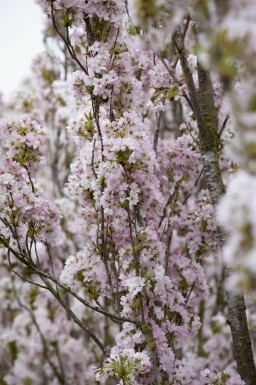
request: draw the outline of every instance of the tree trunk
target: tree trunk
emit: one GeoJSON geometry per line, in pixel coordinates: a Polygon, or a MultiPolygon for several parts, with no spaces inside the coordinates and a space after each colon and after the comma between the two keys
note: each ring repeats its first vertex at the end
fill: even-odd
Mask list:
{"type": "MultiPolygon", "coordinates": [[[[212,202],[215,208],[221,197],[225,192],[225,187],[222,178],[219,162],[218,150],[219,144],[217,113],[214,104],[211,79],[208,71],[204,70],[198,61],[198,69],[199,91],[197,95],[197,93],[191,72],[189,68],[181,28],[178,26],[174,33],[173,38],[174,44],[179,56],[183,72],[187,85],[194,114],[198,124],[200,145],[204,170],[204,175],[212,202]]],[[[238,372],[247,385],[256,385],[256,372],[246,314],[246,308],[243,293],[235,294],[226,289],[226,293],[228,312],[228,322],[230,326],[232,335],[234,356],[237,364],[237,368],[238,372]]],[[[222,247],[226,237],[223,231],[219,230],[220,247],[222,247]]]]}

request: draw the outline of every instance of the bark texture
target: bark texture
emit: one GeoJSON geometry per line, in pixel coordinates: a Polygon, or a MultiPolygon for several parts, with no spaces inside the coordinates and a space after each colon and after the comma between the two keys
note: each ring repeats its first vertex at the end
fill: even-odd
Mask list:
{"type": "Polygon", "coordinates": [[[242,294],[235,295],[232,293],[226,291],[227,302],[229,319],[228,322],[230,326],[232,335],[234,355],[237,364],[237,368],[241,378],[245,381],[247,385],[256,385],[256,375],[255,366],[249,333],[247,324],[246,309],[244,298],[242,294]]]}
{"type": "MultiPolygon", "coordinates": [[[[198,61],[198,71],[199,91],[197,92],[189,66],[185,49],[181,28],[177,27],[173,35],[173,41],[180,60],[184,76],[187,84],[192,107],[198,125],[200,145],[204,170],[204,175],[212,202],[215,208],[221,196],[225,193],[225,188],[222,177],[219,162],[219,157],[218,153],[219,143],[217,113],[214,102],[210,73],[203,68],[198,61]]],[[[234,355],[237,365],[238,372],[247,385],[256,385],[256,372],[246,314],[246,308],[243,293],[235,294],[226,290],[226,294],[228,311],[228,322],[230,326],[232,335],[234,355]]],[[[225,235],[223,231],[219,230],[221,247],[225,239],[225,235]]]]}

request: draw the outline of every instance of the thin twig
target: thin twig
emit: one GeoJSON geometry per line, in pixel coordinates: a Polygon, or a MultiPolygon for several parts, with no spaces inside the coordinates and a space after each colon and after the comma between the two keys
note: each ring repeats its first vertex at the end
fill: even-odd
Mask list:
{"type": "Polygon", "coordinates": [[[231,115],[227,114],[224,120],[221,128],[218,133],[218,134],[219,139],[221,137],[223,132],[230,117],[230,116],[231,115]]]}
{"type": "Polygon", "coordinates": [[[158,225],[158,229],[160,227],[166,215],[167,211],[167,209],[169,205],[175,197],[177,193],[178,190],[176,185],[174,192],[172,193],[171,194],[168,199],[165,205],[162,216],[161,217],[158,225]]]}
{"type": "Polygon", "coordinates": [[[57,24],[54,15],[54,9],[53,4],[54,0],[51,0],[51,17],[54,28],[55,29],[57,33],[65,43],[71,57],[78,65],[82,70],[84,73],[88,75],[88,73],[87,71],[78,58],[72,46],[62,33],[57,26],[57,24]]]}

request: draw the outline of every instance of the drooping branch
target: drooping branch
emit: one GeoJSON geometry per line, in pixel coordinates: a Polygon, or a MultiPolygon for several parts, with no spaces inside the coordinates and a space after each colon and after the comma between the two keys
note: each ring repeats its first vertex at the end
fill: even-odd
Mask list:
{"type": "MultiPolygon", "coordinates": [[[[0,234],[0,242],[7,248],[8,252],[13,254],[21,263],[28,267],[32,274],[35,274],[42,278],[52,281],[57,287],[62,289],[68,293],[80,302],[86,307],[98,313],[106,316],[110,318],[114,322],[120,323],[121,322],[127,322],[137,324],[137,322],[131,318],[119,316],[108,311],[103,308],[98,307],[100,306],[95,306],[90,303],[83,298],[76,292],[52,275],[41,270],[33,263],[29,260],[27,260],[24,256],[20,256],[18,252],[13,249],[4,239],[0,234]]],[[[47,289],[47,286],[42,286],[35,282],[29,281],[26,277],[25,281],[29,282],[42,288],[47,289]]],[[[22,278],[21,275],[14,271],[15,274],[22,278]]]]}

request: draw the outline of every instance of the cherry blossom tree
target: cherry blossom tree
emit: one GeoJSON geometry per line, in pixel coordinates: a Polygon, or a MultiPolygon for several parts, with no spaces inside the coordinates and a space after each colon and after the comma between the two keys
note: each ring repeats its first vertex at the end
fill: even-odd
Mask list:
{"type": "Polygon", "coordinates": [[[45,384],[196,385],[255,385],[256,371],[253,357],[256,325],[254,296],[255,284],[255,221],[254,216],[255,156],[255,51],[254,40],[256,11],[252,0],[230,2],[190,0],[170,1],[150,0],[37,0],[45,12],[45,51],[33,61],[31,79],[5,104],[1,103],[0,224],[1,347],[0,384],[41,385],[45,384]]]}

